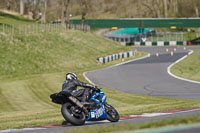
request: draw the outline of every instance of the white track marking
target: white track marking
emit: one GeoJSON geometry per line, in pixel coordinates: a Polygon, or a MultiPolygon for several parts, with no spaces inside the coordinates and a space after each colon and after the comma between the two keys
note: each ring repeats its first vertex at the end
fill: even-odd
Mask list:
{"type": "Polygon", "coordinates": [[[189,52],[187,56],[186,54],[185,56],[181,58],[175,62],[170,65],[167,69],[168,74],[175,78],[177,78],[177,79],[189,82],[200,84],[200,82],[192,80],[186,79],[181,77],[175,76],[177,75],[172,74],[170,70],[172,66],[173,66],[184,59],[188,57],[188,56],[189,54],[190,56],[193,52],[193,50],[189,50],[191,51],[189,52]]]}
{"type": "Polygon", "coordinates": [[[151,117],[160,116],[173,114],[182,113],[190,112],[195,111],[199,111],[200,109],[200,108],[196,108],[198,109],[183,110],[177,110],[177,112],[173,112],[169,113],[171,112],[167,113],[160,112],[150,113],[145,113],[141,115],[129,115],[129,117],[151,117]]]}
{"type": "Polygon", "coordinates": [[[47,129],[45,128],[25,128],[21,129],[13,129],[1,130],[0,133],[6,133],[19,132],[19,133],[23,131],[27,131],[36,130],[47,129]]]}
{"type": "Polygon", "coordinates": [[[195,111],[199,111],[200,109],[200,108],[196,109],[186,110],[185,111],[175,112],[176,113],[183,113],[195,111]]]}
{"type": "Polygon", "coordinates": [[[83,75],[86,80],[91,84],[95,86],[96,84],[91,81],[86,75],[86,72],[84,72],[83,75]]]}
{"type": "Polygon", "coordinates": [[[152,117],[159,116],[173,114],[171,113],[145,113],[141,115],[130,115],[130,117],[139,117],[137,116],[146,117],[152,117]]]}

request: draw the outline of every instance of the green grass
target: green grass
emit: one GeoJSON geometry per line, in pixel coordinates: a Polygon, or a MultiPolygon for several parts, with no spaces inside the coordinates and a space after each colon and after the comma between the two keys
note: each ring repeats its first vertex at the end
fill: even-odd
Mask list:
{"type": "MultiPolygon", "coordinates": [[[[48,96],[51,94],[60,91],[62,83],[65,78],[65,74],[71,71],[77,73],[79,79],[84,80],[82,73],[88,71],[110,66],[122,62],[118,60],[105,64],[97,63],[96,58],[107,55],[120,52],[133,50],[132,47],[121,46],[114,42],[89,32],[84,32],[71,30],[63,31],[62,32],[52,33],[44,33],[32,34],[24,36],[17,35],[11,40],[7,38],[6,34],[2,37],[0,37],[0,71],[0,129],[16,128],[20,128],[34,126],[42,126],[52,124],[62,124],[64,120],[60,112],[60,105],[53,104],[48,96]]],[[[164,98],[158,98],[124,93],[104,88],[103,90],[108,97],[108,102],[118,110],[121,116],[132,114],[138,114],[150,112],[156,112],[165,110],[180,109],[194,107],[200,107],[200,101],[179,100],[164,98]]],[[[19,23],[23,23],[27,21],[7,17],[11,20],[16,21],[19,23]]],[[[130,59],[144,56],[147,53],[138,52],[137,56],[130,59]]]]}
{"type": "Polygon", "coordinates": [[[187,58],[176,64],[171,68],[171,72],[176,75],[180,77],[181,77],[192,80],[196,81],[200,81],[200,50],[194,50],[194,53],[187,57],[187,58]]]}
{"type": "Polygon", "coordinates": [[[200,121],[200,115],[196,115],[188,118],[180,118],[167,120],[154,122],[141,124],[133,124],[129,123],[119,124],[114,124],[107,126],[101,126],[89,127],[78,129],[73,129],[66,132],[67,133],[93,133],[95,130],[95,133],[108,133],[115,132],[132,131],[142,129],[148,129],[149,133],[150,132],[149,128],[153,128],[164,127],[166,128],[171,127],[175,125],[183,125],[188,124],[199,123],[200,121]]]}
{"type": "Polygon", "coordinates": [[[22,16],[10,15],[12,14],[5,13],[1,11],[0,12],[0,23],[9,24],[16,24],[14,25],[18,24],[22,24],[26,23],[30,24],[32,22],[36,22],[33,20],[29,19],[22,16]]]}

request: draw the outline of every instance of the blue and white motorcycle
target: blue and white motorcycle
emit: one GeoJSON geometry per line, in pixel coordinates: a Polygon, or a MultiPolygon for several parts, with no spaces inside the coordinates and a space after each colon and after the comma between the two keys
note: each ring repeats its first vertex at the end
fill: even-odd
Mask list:
{"type": "Polygon", "coordinates": [[[91,95],[88,104],[84,105],[81,103],[82,95],[84,91],[84,89],[81,89],[74,94],[63,91],[59,92],[60,93],[55,93],[50,96],[53,102],[57,104],[61,104],[62,106],[61,110],[62,114],[66,121],[71,123],[73,125],[82,125],[86,122],[84,121],[91,121],[108,120],[112,122],[117,122],[119,119],[120,118],[118,113],[115,108],[110,105],[107,103],[106,102],[106,98],[108,98],[104,95],[103,91],[96,87],[92,89],[90,89],[90,93],[91,95]]]}

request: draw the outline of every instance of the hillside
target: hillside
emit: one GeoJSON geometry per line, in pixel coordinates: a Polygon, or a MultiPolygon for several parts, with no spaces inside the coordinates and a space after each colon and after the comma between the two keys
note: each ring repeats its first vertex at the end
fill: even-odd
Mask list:
{"type": "MultiPolygon", "coordinates": [[[[41,119],[47,118],[52,119],[51,122],[56,122],[57,119],[61,120],[60,107],[52,103],[49,96],[52,93],[60,91],[62,83],[65,78],[65,73],[72,71],[78,73],[78,77],[82,77],[82,72],[104,66],[96,62],[97,57],[123,51],[131,50],[131,47],[125,47],[96,35],[94,33],[71,30],[62,30],[55,33],[51,32],[51,33],[46,32],[42,33],[22,35],[15,35],[13,39],[8,38],[6,33],[4,33],[0,29],[0,54],[1,52],[0,61],[0,109],[0,129],[24,126],[24,123],[32,125],[32,120],[35,123],[42,124],[36,121],[41,121],[45,123],[50,123],[47,119],[45,121],[41,119]],[[10,123],[10,119],[12,119],[12,124],[10,123]],[[58,117],[51,117],[56,115],[58,117]]],[[[33,24],[32,20],[25,19],[19,16],[15,16],[6,14],[0,16],[0,24],[13,25],[33,24]]]]}

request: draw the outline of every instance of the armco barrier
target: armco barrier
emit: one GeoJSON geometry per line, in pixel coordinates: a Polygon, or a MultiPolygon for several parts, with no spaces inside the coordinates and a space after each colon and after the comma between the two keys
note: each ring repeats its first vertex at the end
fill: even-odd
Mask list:
{"type": "MultiPolygon", "coordinates": [[[[172,46],[183,45],[187,45],[187,41],[171,41],[167,42],[161,41],[157,41],[159,42],[133,42],[132,45],[141,46],[172,46]]],[[[128,42],[126,45],[130,45],[128,42]]],[[[123,43],[122,45],[124,45],[123,43]]]]}
{"type": "Polygon", "coordinates": [[[135,49],[135,51],[125,52],[120,53],[111,55],[105,57],[101,57],[96,60],[99,61],[101,63],[105,63],[120,59],[125,58],[132,57],[130,56],[135,56],[137,52],[135,49]]]}

